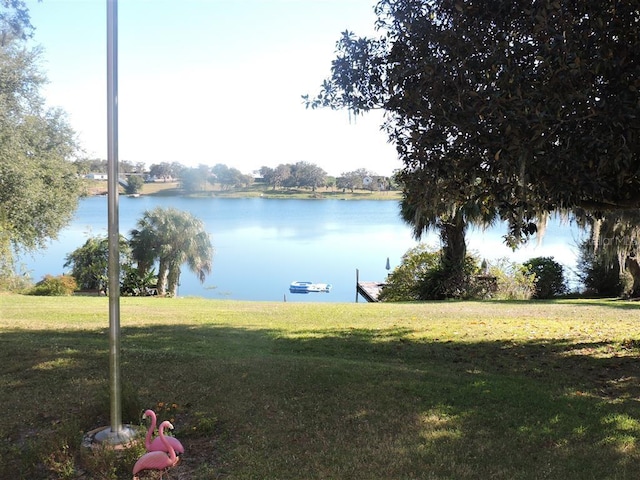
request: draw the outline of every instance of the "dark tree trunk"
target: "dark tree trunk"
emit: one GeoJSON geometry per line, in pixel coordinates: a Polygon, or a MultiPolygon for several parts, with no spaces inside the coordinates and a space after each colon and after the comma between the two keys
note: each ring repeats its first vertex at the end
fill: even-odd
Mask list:
{"type": "Polygon", "coordinates": [[[175,265],[171,264],[168,270],[166,290],[166,294],[173,297],[176,297],[178,293],[179,280],[181,272],[180,265],[175,265]]]}
{"type": "Polygon", "coordinates": [[[440,230],[440,235],[442,243],[443,253],[443,259],[446,265],[452,269],[457,270],[464,270],[464,264],[466,256],[466,240],[465,236],[466,230],[466,223],[461,213],[457,213],[450,221],[441,223],[440,230]]]}
{"type": "Polygon", "coordinates": [[[449,221],[441,221],[440,226],[440,235],[442,246],[442,264],[444,276],[442,279],[443,285],[442,293],[445,298],[458,298],[462,296],[467,289],[468,279],[465,271],[466,249],[466,240],[465,236],[467,224],[462,213],[459,210],[449,221]]]}

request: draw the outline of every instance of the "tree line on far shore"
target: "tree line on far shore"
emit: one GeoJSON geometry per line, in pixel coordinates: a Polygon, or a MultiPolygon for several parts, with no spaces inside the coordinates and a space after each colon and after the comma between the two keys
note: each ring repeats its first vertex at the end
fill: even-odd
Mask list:
{"type": "MultiPolygon", "coordinates": [[[[342,172],[338,177],[329,176],[326,171],[314,163],[302,161],[291,164],[280,164],[274,168],[263,166],[258,170],[249,174],[243,173],[236,168],[220,163],[213,165],[201,164],[195,167],[186,166],[178,162],[165,162],[153,164],[147,168],[145,164],[120,160],[119,169],[121,176],[126,177],[128,184],[124,191],[129,194],[139,193],[144,182],[178,181],[183,191],[187,193],[195,193],[215,187],[225,190],[236,188],[247,188],[254,184],[258,183],[274,190],[280,188],[306,188],[312,191],[322,187],[353,191],[360,189],[375,191],[381,191],[397,188],[397,183],[393,177],[385,177],[365,168],[342,172]]],[[[100,159],[82,159],[74,162],[79,171],[86,175],[90,173],[107,173],[107,161],[100,159]]]]}

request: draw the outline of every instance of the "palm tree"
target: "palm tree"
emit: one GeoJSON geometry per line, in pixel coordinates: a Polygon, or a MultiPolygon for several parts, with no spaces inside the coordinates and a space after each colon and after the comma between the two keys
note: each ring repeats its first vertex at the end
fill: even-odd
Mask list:
{"type": "Polygon", "coordinates": [[[205,230],[203,222],[187,212],[171,208],[158,207],[150,211],[145,211],[142,218],[137,222],[137,228],[131,231],[132,255],[138,264],[138,268],[141,273],[148,271],[156,260],[158,261],[158,279],[157,290],[160,295],[176,295],[182,266],[186,263],[190,270],[197,275],[201,283],[211,271],[214,250],[208,234],[205,230]]]}
{"type": "Polygon", "coordinates": [[[414,239],[420,240],[423,234],[430,230],[434,230],[440,233],[442,276],[438,281],[436,297],[440,298],[457,297],[470,285],[465,270],[467,256],[466,233],[469,225],[475,225],[484,228],[491,226],[499,217],[498,211],[488,199],[488,196],[481,186],[477,186],[473,189],[468,189],[455,200],[444,191],[437,191],[441,186],[435,173],[423,168],[414,170],[411,174],[402,171],[394,177],[398,183],[403,186],[403,198],[400,205],[400,215],[405,222],[412,226],[414,239]]]}
{"type": "Polygon", "coordinates": [[[150,223],[150,218],[146,215],[137,222],[138,228],[131,230],[129,243],[132,257],[137,264],[137,268],[139,276],[144,277],[150,272],[155,262],[157,257],[154,246],[156,238],[155,233],[155,226],[150,223]]]}

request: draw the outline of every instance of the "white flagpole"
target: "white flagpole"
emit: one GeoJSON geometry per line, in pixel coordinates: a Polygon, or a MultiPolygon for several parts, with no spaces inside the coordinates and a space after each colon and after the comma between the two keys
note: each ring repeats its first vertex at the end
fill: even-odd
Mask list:
{"type": "Polygon", "coordinates": [[[121,409],[120,366],[120,288],[119,279],[120,275],[119,254],[119,196],[118,187],[119,183],[118,130],[118,75],[117,0],[107,0],[107,88],[108,106],[107,110],[108,162],[108,239],[109,319],[110,411],[111,433],[116,435],[122,430],[121,409]]]}
{"type": "Polygon", "coordinates": [[[83,444],[90,447],[94,444],[122,445],[128,443],[136,437],[136,431],[128,425],[123,427],[122,422],[120,364],[120,293],[119,210],[118,134],[117,43],[117,0],[107,0],[107,129],[108,145],[107,152],[108,194],[108,291],[109,313],[109,381],[110,403],[110,427],[102,427],[86,434],[83,444]]]}

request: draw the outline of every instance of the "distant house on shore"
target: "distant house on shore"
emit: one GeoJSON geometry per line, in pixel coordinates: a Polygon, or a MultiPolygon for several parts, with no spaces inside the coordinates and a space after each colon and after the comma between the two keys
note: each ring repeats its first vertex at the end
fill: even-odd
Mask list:
{"type": "Polygon", "coordinates": [[[144,181],[147,183],[156,183],[163,182],[161,183],[173,182],[177,181],[177,179],[170,175],[166,175],[160,176],[152,175],[146,174],[148,175],[144,175],[144,181]]]}
{"type": "Polygon", "coordinates": [[[84,176],[84,178],[91,180],[108,180],[108,175],[105,173],[89,173],[84,176]]]}

